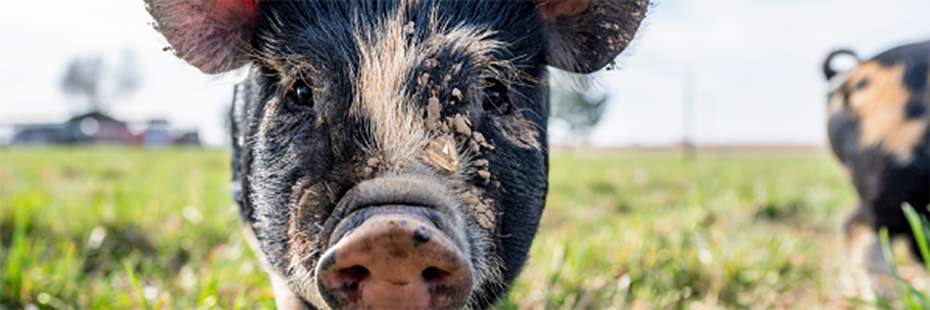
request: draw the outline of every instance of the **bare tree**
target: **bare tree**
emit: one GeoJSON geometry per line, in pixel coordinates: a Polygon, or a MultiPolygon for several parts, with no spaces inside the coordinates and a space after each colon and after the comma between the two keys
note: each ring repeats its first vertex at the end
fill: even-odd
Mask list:
{"type": "Polygon", "coordinates": [[[98,56],[91,56],[87,57],[76,57],[70,62],[62,79],[61,84],[63,92],[69,95],[80,96],[86,97],[90,110],[97,111],[101,110],[100,86],[102,71],[102,59],[98,56]]]}
{"type": "Polygon", "coordinates": [[[101,111],[107,108],[107,105],[114,101],[130,95],[139,88],[140,80],[137,63],[133,54],[127,49],[123,54],[122,62],[119,67],[109,72],[104,65],[102,57],[98,55],[94,55],[83,57],[75,57],[69,63],[61,80],[61,89],[66,94],[86,99],[87,109],[91,111],[101,111]]]}

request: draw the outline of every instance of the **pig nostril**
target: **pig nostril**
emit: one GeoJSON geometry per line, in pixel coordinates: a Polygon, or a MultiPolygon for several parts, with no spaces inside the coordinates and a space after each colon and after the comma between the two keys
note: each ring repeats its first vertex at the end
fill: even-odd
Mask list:
{"type": "Polygon", "coordinates": [[[354,290],[358,288],[359,283],[363,281],[370,273],[368,269],[359,265],[355,265],[355,266],[341,270],[340,273],[342,275],[344,288],[346,287],[354,290]]]}
{"type": "Polygon", "coordinates": [[[431,234],[426,228],[422,227],[419,227],[414,233],[414,244],[415,246],[419,246],[427,242],[431,239],[431,234]]]}
{"type": "Polygon", "coordinates": [[[449,272],[443,271],[436,267],[430,267],[423,270],[422,274],[421,274],[425,281],[429,282],[436,281],[440,281],[449,274],[449,272]]]}

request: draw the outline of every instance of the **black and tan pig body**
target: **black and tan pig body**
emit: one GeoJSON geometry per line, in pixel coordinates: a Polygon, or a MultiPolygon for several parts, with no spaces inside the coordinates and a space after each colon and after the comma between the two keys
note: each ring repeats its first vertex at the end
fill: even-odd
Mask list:
{"type": "Polygon", "coordinates": [[[851,52],[841,50],[828,57],[824,69],[831,85],[828,101],[828,134],[833,152],[848,170],[860,199],[859,205],[847,222],[847,233],[852,237],[864,232],[873,233],[882,227],[887,227],[891,235],[904,235],[914,244],[911,229],[902,211],[902,203],[907,202],[926,217],[930,196],[930,137],[928,133],[930,90],[928,86],[928,64],[930,60],[930,42],[921,42],[890,49],[846,72],[836,72],[830,69],[830,61],[834,55],[851,52]]]}

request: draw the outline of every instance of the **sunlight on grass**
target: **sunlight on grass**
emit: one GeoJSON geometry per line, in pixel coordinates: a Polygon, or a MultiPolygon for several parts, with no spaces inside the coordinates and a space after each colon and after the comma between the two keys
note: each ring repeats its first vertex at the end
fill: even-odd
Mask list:
{"type": "MultiPolygon", "coordinates": [[[[554,309],[738,307],[825,308],[850,307],[850,303],[837,280],[845,250],[839,227],[855,201],[854,193],[838,164],[826,156],[788,157],[701,157],[686,162],[673,155],[580,154],[561,152],[552,155],[548,204],[527,266],[499,308],[554,309]]],[[[157,309],[202,308],[275,308],[270,285],[241,236],[238,213],[229,196],[228,152],[197,149],[144,150],[120,148],[3,149],[0,153],[0,219],[2,282],[0,305],[17,309],[31,303],[42,308],[150,308],[157,309]]]]}
{"type": "Polygon", "coordinates": [[[236,303],[248,308],[273,308],[273,300],[268,281],[255,264],[254,257],[242,239],[238,215],[228,192],[228,152],[196,149],[168,149],[155,151],[115,148],[73,149],[4,149],[0,155],[0,234],[3,238],[3,289],[0,293],[0,303],[7,307],[20,308],[27,304],[57,308],[191,308],[199,306],[231,308],[236,303]],[[234,300],[241,292],[246,292],[242,301],[234,300]],[[201,217],[192,216],[190,209],[201,217]]]}
{"type": "Polygon", "coordinates": [[[838,166],[828,157],[767,158],[711,157],[685,161],[676,156],[620,156],[557,154],[552,159],[550,197],[540,233],[532,250],[532,258],[502,308],[588,309],[597,308],[686,308],[701,306],[766,308],[806,306],[832,308],[848,305],[834,281],[844,249],[839,228],[855,197],[838,166]]]}

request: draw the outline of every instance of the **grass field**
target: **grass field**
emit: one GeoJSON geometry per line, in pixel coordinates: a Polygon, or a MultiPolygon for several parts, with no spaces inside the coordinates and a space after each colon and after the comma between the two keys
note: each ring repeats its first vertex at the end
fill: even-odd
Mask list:
{"type": "MultiPolygon", "coordinates": [[[[721,307],[726,308],[847,308],[855,285],[843,266],[845,248],[840,228],[845,215],[855,203],[855,195],[839,165],[829,156],[704,156],[685,161],[676,155],[556,152],[552,156],[548,205],[527,266],[500,308],[592,309],[599,308],[632,308],[636,309],[721,307]]],[[[269,282],[254,262],[254,256],[242,238],[237,212],[228,192],[228,152],[198,149],[145,150],[116,148],[4,149],[0,152],[0,228],[2,238],[0,306],[18,308],[31,304],[43,308],[274,308],[269,282]]]]}

